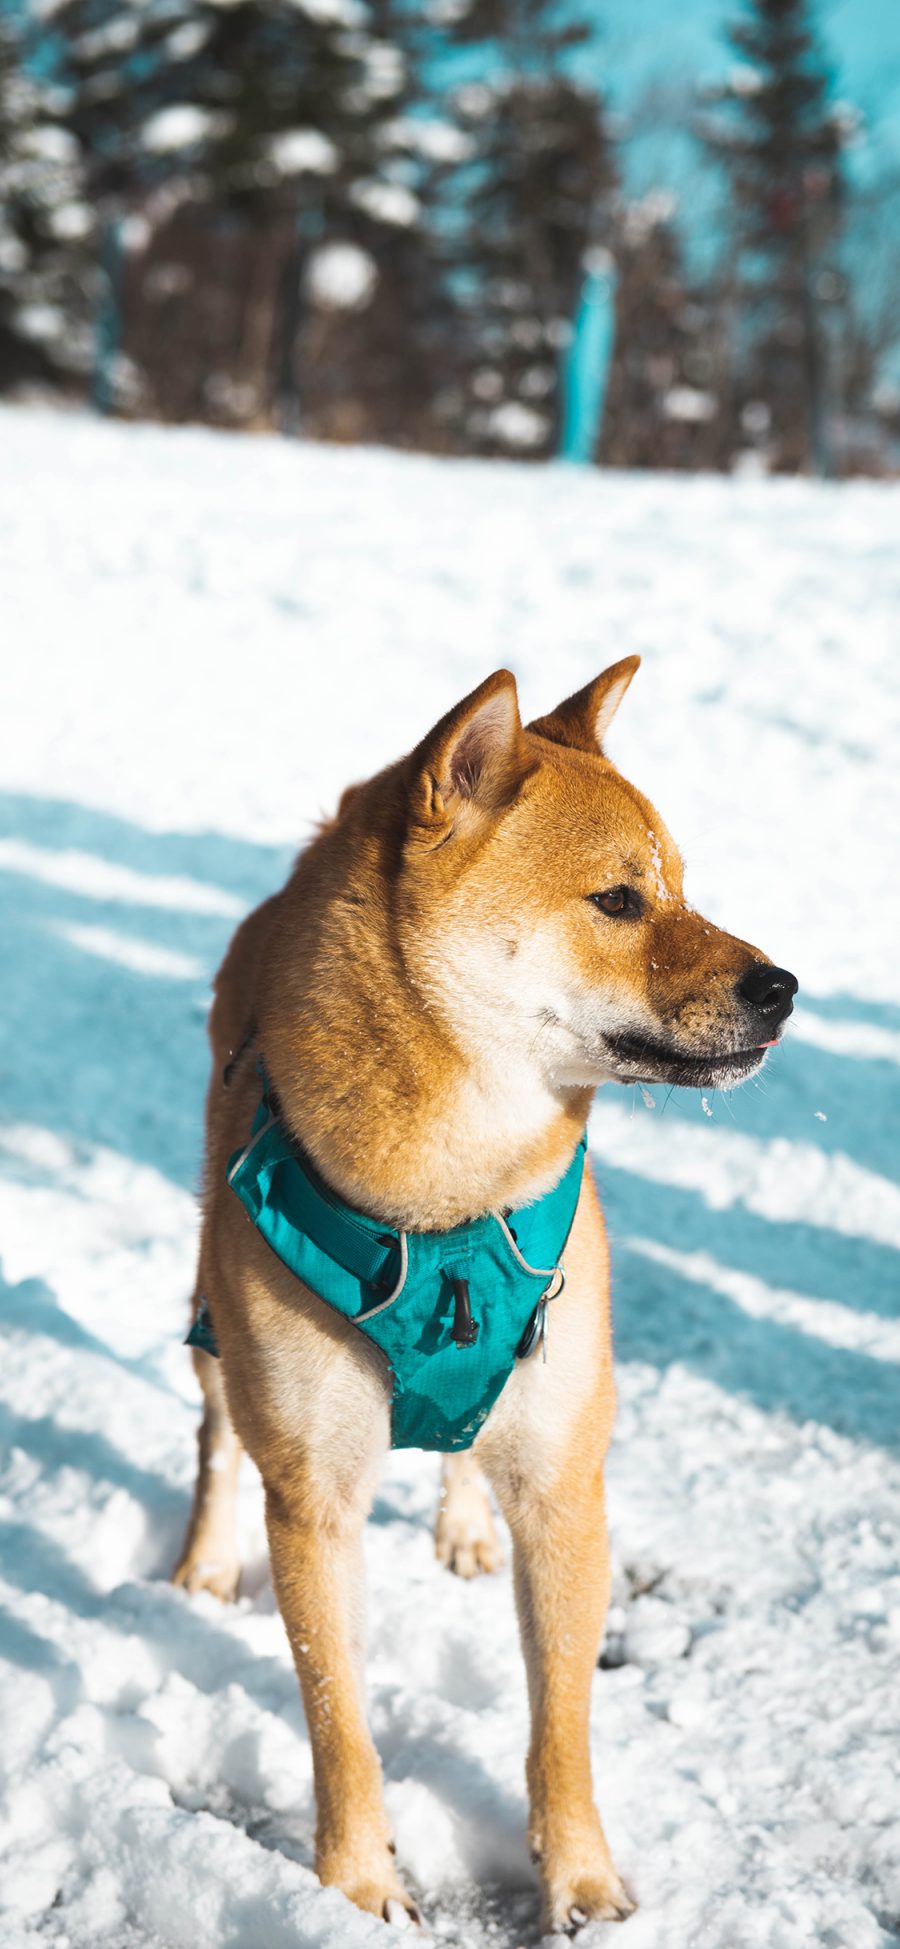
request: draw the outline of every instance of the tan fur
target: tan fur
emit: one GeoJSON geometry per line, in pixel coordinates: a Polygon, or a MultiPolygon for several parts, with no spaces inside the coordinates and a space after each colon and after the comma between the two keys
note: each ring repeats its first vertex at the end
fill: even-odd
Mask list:
{"type": "MultiPolygon", "coordinates": [[[[207,1183],[198,1283],[213,1311],[223,1364],[196,1357],[206,1400],[196,1502],[177,1581],[228,1596],[237,1580],[232,1507],[240,1443],[263,1475],[274,1582],[302,1687],[315,1767],[318,1873],[366,1910],[411,1909],[393,1858],[362,1690],[361,1533],[390,1436],[387,1367],[373,1345],[297,1282],[268,1249],[225,1184],[225,1158],[246,1139],[258,1095],[253,1055],[261,1049],[284,1116],[329,1184],[353,1206],[406,1229],[439,1229],[540,1196],[568,1166],[598,1082],[631,1077],[640,1058],[619,1052],[618,1034],[655,1038],[697,1064],[755,1063],[734,982],[761,955],[697,917],[683,899],[680,858],[657,813],[603,758],[597,744],[637,665],[628,658],[527,732],[521,727],[513,678],[499,671],[436,726],[412,756],[345,794],[338,813],[301,856],[288,885],[240,926],[218,977],[210,1027],[214,1066],[208,1101],[207,1183]],[[608,918],[587,896],[623,883],[639,890],[645,908],[639,921],[608,918]],[[238,1056],[228,1088],[222,1070],[238,1056]]],[[[517,1365],[471,1454],[448,1459],[436,1540],[439,1558],[464,1575],[495,1566],[500,1556],[480,1468],[488,1475],[512,1534],[515,1584],[533,1712],[528,1770],[532,1845],[540,1865],[548,1927],[626,1914],[631,1904],[611,1862],[593,1800],[589,1747],[589,1698],[610,1583],[601,1474],[613,1418],[607,1251],[601,1212],[587,1172],[565,1259],[566,1290],[551,1304],[549,1354],[517,1365]]]]}
{"type": "Polygon", "coordinates": [[[435,1527],[435,1552],[439,1562],[463,1578],[498,1569],[503,1560],[484,1479],[469,1450],[444,1456],[440,1498],[435,1527]]]}

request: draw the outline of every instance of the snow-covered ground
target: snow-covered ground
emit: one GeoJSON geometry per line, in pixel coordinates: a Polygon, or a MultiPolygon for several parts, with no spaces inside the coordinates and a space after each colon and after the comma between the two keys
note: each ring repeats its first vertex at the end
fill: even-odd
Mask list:
{"type": "MultiPolygon", "coordinates": [[[[75,1949],[371,1949],[393,1938],[313,1879],[310,1755],[283,1629],[272,1602],[256,1482],[245,1487],[246,1580],[235,1609],[166,1585],[188,1507],[198,1403],[182,1335],[192,1272],[208,981],[238,914],[281,880],[296,843],[344,784],[405,749],[448,704],[501,662],[519,671],[525,710],[538,712],[627,650],[646,659],[612,734],[612,756],[656,801],[686,851],[691,897],[800,976],[796,1023],[759,1084],[726,1098],[602,1093],[592,1143],[613,1236],[620,1413],[609,1479],[617,1590],[593,1711],[598,1792],[618,1861],[642,1902],[615,1949],[870,1949],[900,1940],[900,1387],[899,1005],[896,882],[900,491],[626,477],[455,464],[7,412],[0,416],[0,1242],[0,1660],[0,1943],[75,1949]]],[[[506,1949],[536,1942],[536,1897],[524,1843],[525,1694],[507,1573],[465,1587],[435,1566],[430,1538],[436,1458],[392,1456],[369,1531],[371,1710],[401,1855],[439,1941],[506,1949]]]]}

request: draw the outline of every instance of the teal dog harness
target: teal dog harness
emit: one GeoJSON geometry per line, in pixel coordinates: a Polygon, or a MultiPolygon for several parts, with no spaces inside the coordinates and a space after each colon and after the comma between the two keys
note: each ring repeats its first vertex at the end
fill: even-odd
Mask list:
{"type": "MultiPolygon", "coordinates": [[[[391,1446],[449,1451],[470,1448],[515,1365],[545,1340],[548,1305],[565,1284],[560,1261],[573,1221],[582,1182],[586,1136],[560,1182],[539,1201],[507,1216],[494,1213],[443,1232],[396,1232],[345,1205],[323,1183],[280,1120],[266,1081],[248,1144],[228,1161],[227,1180],[273,1252],[309,1289],[364,1333],[386,1356],[393,1380],[391,1446]]],[[[188,1337],[189,1344],[219,1353],[205,1300],[188,1337]]]]}

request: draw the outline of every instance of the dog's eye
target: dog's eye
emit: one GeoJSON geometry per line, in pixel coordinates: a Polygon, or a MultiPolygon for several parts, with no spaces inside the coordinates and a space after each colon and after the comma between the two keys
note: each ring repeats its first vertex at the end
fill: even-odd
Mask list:
{"type": "Polygon", "coordinates": [[[603,913],[612,917],[636,918],[641,914],[641,897],[632,889],[623,884],[607,890],[593,893],[587,897],[603,913]]]}

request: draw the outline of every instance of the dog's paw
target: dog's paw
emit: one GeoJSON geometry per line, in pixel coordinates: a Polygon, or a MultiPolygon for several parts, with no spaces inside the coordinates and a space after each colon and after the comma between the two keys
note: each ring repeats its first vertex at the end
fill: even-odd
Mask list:
{"type": "Polygon", "coordinates": [[[545,1932],[549,1934],[564,1934],[574,1938],[588,1923],[595,1921],[624,1921],[633,1913],[637,1905],[611,1864],[572,1875],[545,1887],[543,1921],[545,1932]]]}
{"type": "Polygon", "coordinates": [[[435,1529],[435,1551],[439,1562],[456,1575],[469,1579],[479,1574],[496,1572],[501,1566],[503,1558],[487,1496],[478,1484],[456,1486],[438,1511],[435,1529]]]}
{"type": "Polygon", "coordinates": [[[495,1535],[479,1536],[463,1533],[450,1536],[436,1536],[435,1545],[438,1561],[454,1574],[465,1579],[470,1579],[480,1574],[496,1572],[502,1565],[502,1553],[495,1535]]]}
{"type": "Polygon", "coordinates": [[[336,1887],[360,1910],[377,1916],[391,1926],[409,1933],[412,1940],[427,1940],[418,1908],[404,1887],[397,1873],[391,1850],[386,1846],[383,1859],[379,1859],[380,1850],[376,1848],[366,1862],[335,1857],[320,1865],[319,1872],[323,1885],[336,1887]]]}
{"type": "Polygon", "coordinates": [[[430,1942],[431,1938],[423,1924],[418,1910],[408,1897],[401,1901],[395,1897],[389,1899],[385,1904],[383,1918],[390,1926],[408,1932],[414,1940],[422,1944],[430,1942]]]}
{"type": "Polygon", "coordinates": [[[240,1575],[240,1562],[235,1558],[213,1557],[191,1552],[182,1559],[172,1574],[171,1581],[173,1585],[183,1588],[191,1595],[205,1590],[223,1602],[231,1602],[236,1598],[240,1575]]]}

